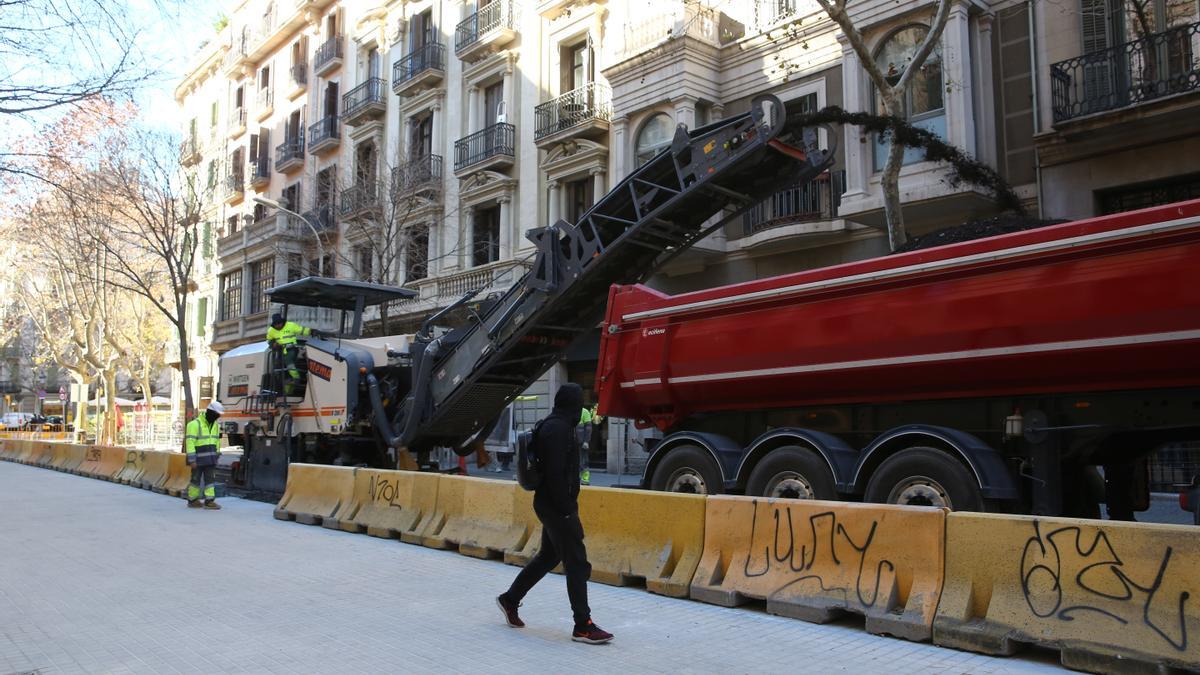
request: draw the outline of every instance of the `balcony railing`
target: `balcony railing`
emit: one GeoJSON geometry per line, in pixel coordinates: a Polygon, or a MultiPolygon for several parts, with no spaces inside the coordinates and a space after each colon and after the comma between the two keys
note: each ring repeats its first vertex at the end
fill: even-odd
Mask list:
{"type": "Polygon", "coordinates": [[[229,126],[231,131],[245,128],[246,124],[246,111],[244,107],[234,108],[229,117],[229,126]]]}
{"type": "Polygon", "coordinates": [[[245,188],[244,175],[240,170],[226,175],[224,182],[225,194],[226,199],[232,199],[232,201],[238,201],[243,193],[245,188]]]}
{"type": "Polygon", "coordinates": [[[461,54],[491,31],[502,28],[514,29],[514,16],[512,0],[494,0],[467,18],[456,26],[455,37],[456,54],[461,54]]]}
{"type": "Polygon", "coordinates": [[[438,155],[429,155],[424,157],[416,158],[401,166],[394,168],[392,172],[392,181],[393,189],[399,196],[423,188],[437,188],[441,185],[443,174],[443,158],[438,155]]]}
{"type": "Polygon", "coordinates": [[[325,117],[309,127],[309,149],[310,153],[316,153],[327,148],[334,147],[340,142],[340,121],[337,115],[325,117]]]}
{"type": "Polygon", "coordinates": [[[445,48],[442,44],[432,43],[418,48],[394,63],[393,68],[393,75],[392,79],[393,89],[398,89],[424,71],[432,69],[441,71],[445,71],[445,48]]]}
{"type": "Polygon", "coordinates": [[[535,107],[535,140],[552,135],[588,121],[597,120],[609,121],[611,117],[611,91],[607,85],[590,83],[535,107]]]}
{"type": "Polygon", "coordinates": [[[768,229],[797,223],[830,220],[837,217],[841,196],[845,192],[846,174],[844,170],[822,173],[810,182],[778,192],[743,214],[743,236],[749,236],[768,229]]]}
{"type": "Polygon", "coordinates": [[[257,103],[256,118],[262,119],[273,111],[273,88],[260,89],[257,93],[257,103]]]}
{"type": "Polygon", "coordinates": [[[457,141],[455,145],[455,171],[477,164],[494,156],[514,156],[515,140],[515,126],[507,123],[497,123],[457,141]]]}
{"type": "Polygon", "coordinates": [[[307,86],[307,77],[308,67],[307,63],[297,63],[292,66],[290,70],[290,81],[293,88],[302,89],[307,86]]]}
{"type": "Polygon", "coordinates": [[[381,78],[374,77],[368,79],[345,94],[343,98],[343,109],[342,120],[352,124],[362,115],[368,114],[373,108],[382,112],[385,105],[385,81],[381,78]]]}
{"type": "Polygon", "coordinates": [[[252,160],[249,164],[249,181],[252,186],[257,186],[269,183],[271,174],[269,157],[264,156],[256,160],[252,160]]]}
{"type": "Polygon", "coordinates": [[[1056,123],[1087,115],[1136,105],[1171,95],[1200,89],[1200,22],[1177,27],[1117,46],[1053,64],[1051,69],[1053,116],[1056,123]]]}
{"type": "Polygon", "coordinates": [[[314,61],[314,71],[318,74],[323,74],[326,70],[340,63],[343,55],[343,38],[340,36],[334,36],[325,41],[315,52],[314,61]]]}
{"type": "MultiPolygon", "coordinates": [[[[320,234],[332,231],[336,228],[337,220],[336,206],[333,202],[318,204],[311,209],[303,213],[304,219],[320,234]]],[[[304,226],[304,235],[311,235],[313,232],[304,226]]]]}
{"type": "Polygon", "coordinates": [[[345,189],[340,193],[337,206],[339,215],[343,217],[349,217],[364,211],[373,210],[379,207],[379,193],[377,183],[371,182],[358,184],[345,189]]]}
{"type": "Polygon", "coordinates": [[[194,164],[200,160],[200,147],[197,140],[194,136],[183,139],[180,148],[180,161],[184,166],[194,164]]]}
{"type": "Polygon", "coordinates": [[[302,134],[297,137],[285,140],[285,142],[276,147],[276,157],[275,161],[277,169],[281,171],[285,171],[295,166],[303,164],[304,158],[304,138],[302,134]]]}

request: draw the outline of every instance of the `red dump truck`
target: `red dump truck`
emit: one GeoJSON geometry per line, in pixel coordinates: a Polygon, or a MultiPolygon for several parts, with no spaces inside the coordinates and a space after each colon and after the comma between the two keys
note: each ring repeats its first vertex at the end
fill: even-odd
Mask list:
{"type": "Polygon", "coordinates": [[[1164,443],[1200,439],[1200,199],[683,294],[670,297],[642,285],[612,286],[602,336],[597,378],[600,412],[663,431],[644,469],[644,487],[660,490],[935,505],[958,509],[1095,517],[1104,501],[1112,518],[1128,518],[1149,506],[1147,455],[1164,443]]]}

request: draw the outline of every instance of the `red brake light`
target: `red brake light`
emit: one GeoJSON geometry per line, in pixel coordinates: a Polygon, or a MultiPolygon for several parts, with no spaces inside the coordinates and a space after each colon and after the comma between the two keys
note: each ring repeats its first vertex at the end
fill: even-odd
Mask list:
{"type": "Polygon", "coordinates": [[[1179,495],[1179,505],[1182,510],[1187,511],[1191,511],[1189,503],[1188,494],[1188,490],[1182,490],[1179,495]]]}

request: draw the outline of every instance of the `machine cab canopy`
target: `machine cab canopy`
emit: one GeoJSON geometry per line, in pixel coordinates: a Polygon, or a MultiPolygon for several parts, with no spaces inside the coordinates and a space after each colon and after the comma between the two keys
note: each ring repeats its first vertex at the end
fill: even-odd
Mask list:
{"type": "Polygon", "coordinates": [[[416,291],[403,288],[359,281],[325,278],[311,276],[268,289],[266,293],[271,302],[283,305],[282,314],[287,321],[289,306],[299,306],[341,310],[339,337],[349,339],[361,338],[363,312],[366,307],[397,300],[410,299],[418,295],[416,291]]]}

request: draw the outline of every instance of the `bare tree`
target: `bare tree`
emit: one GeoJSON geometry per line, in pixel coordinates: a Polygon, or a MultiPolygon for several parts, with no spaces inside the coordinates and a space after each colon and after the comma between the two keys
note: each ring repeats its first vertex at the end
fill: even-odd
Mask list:
{"type": "MultiPolygon", "coordinates": [[[[905,93],[915,74],[919,72],[939,42],[948,19],[951,0],[937,0],[934,15],[922,42],[906,63],[888,63],[886,72],[877,64],[864,39],[847,10],[847,0],[816,0],[821,8],[841,29],[877,91],[883,108],[889,116],[901,119],[905,117],[904,105],[905,93]]],[[[881,178],[890,249],[894,250],[906,242],[907,237],[900,200],[899,179],[905,148],[902,143],[892,142],[889,147],[887,158],[881,178]]]]}
{"type": "Polygon", "coordinates": [[[179,169],[179,146],[169,135],[143,130],[130,130],[127,142],[111,160],[111,169],[104,174],[98,195],[112,215],[112,222],[96,242],[105,254],[108,283],[146,299],[174,328],[178,344],[186,412],[195,412],[188,364],[190,356],[187,334],[188,300],[195,287],[194,274],[197,250],[202,244],[197,226],[200,219],[202,192],[192,177],[181,176],[179,169]]]}

